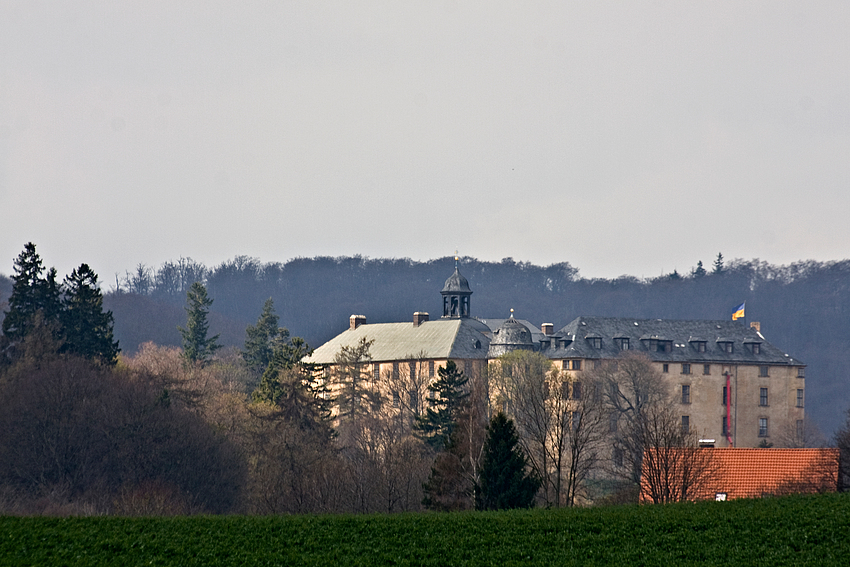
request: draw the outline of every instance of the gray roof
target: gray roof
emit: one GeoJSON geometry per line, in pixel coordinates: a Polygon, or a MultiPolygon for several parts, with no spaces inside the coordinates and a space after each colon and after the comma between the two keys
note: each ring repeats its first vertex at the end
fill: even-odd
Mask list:
{"type": "Polygon", "coordinates": [[[472,294],[468,281],[465,277],[460,274],[458,269],[456,266],[454,273],[447,279],[441,292],[443,294],[453,293],[472,294]]]}
{"type": "Polygon", "coordinates": [[[642,319],[623,318],[579,317],[561,329],[556,336],[575,336],[571,344],[565,349],[543,351],[551,358],[571,357],[595,359],[616,357],[622,352],[613,338],[628,338],[630,350],[647,354],[652,360],[663,362],[669,361],[742,364],[766,364],[805,365],[802,361],[793,358],[770,343],[756,330],[734,321],[642,319]],[[649,339],[672,342],[671,352],[649,351],[649,339]],[[588,337],[602,337],[602,349],[594,348],[588,337]],[[728,354],[719,342],[730,340],[733,344],[733,352],[728,354]],[[760,343],[758,355],[752,352],[750,343],[760,343]],[[698,352],[697,341],[705,341],[705,352],[698,352]]]}
{"type": "Polygon", "coordinates": [[[394,323],[363,324],[356,328],[347,330],[316,349],[305,361],[320,364],[332,364],[336,355],[343,346],[354,347],[363,337],[374,342],[370,350],[373,362],[386,362],[413,358],[436,359],[484,359],[487,355],[490,340],[479,330],[484,326],[478,321],[466,319],[441,319],[423,322],[417,327],[412,322],[394,323]]]}

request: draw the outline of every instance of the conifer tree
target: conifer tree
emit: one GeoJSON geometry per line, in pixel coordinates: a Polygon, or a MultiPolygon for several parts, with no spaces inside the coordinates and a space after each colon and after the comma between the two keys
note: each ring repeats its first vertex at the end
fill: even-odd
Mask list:
{"type": "Polygon", "coordinates": [[[210,358],[221,346],[217,342],[219,335],[207,338],[209,324],[206,318],[213,300],[208,297],[206,287],[199,282],[194,282],[187,293],[187,305],[185,309],[187,313],[187,328],[178,327],[181,333],[183,341],[183,358],[190,363],[206,363],[210,358]]]}
{"type": "Polygon", "coordinates": [[[696,279],[704,277],[707,273],[705,269],[701,260],[697,264],[696,268],[692,271],[692,277],[696,279]]]}
{"type": "Polygon", "coordinates": [[[268,367],[274,351],[274,341],[279,338],[286,342],[290,334],[287,329],[278,327],[279,317],[275,312],[273,299],[269,297],[264,304],[262,312],[255,325],[249,325],[246,329],[246,338],[242,355],[249,369],[256,375],[262,374],[268,367]]]}
{"type": "Polygon", "coordinates": [[[542,481],[527,472],[527,460],[521,449],[517,432],[513,422],[502,411],[492,417],[488,428],[480,474],[480,479],[475,488],[476,508],[480,510],[493,510],[517,508],[530,508],[542,481]]]}
{"type": "Polygon", "coordinates": [[[118,341],[113,341],[113,316],[111,311],[103,312],[103,298],[97,283],[97,274],[84,262],[65,279],[64,286],[63,309],[61,317],[62,325],[65,336],[65,343],[62,350],[90,359],[96,359],[108,364],[115,364],[119,350],[118,341]]]}
{"type": "Polygon", "coordinates": [[[295,369],[302,370],[305,375],[312,375],[312,368],[302,364],[301,360],[313,352],[302,338],[296,337],[290,340],[287,332],[285,337],[279,337],[274,343],[271,357],[258,385],[252,394],[252,399],[256,402],[267,402],[271,404],[278,404],[283,393],[280,379],[282,374],[295,369]]]}
{"type": "Polygon", "coordinates": [[[718,275],[722,274],[724,270],[724,261],[722,253],[718,253],[713,265],[713,274],[718,275]]]}
{"type": "Polygon", "coordinates": [[[59,324],[59,317],[62,310],[60,289],[56,279],[56,271],[52,268],[46,272],[32,242],[26,244],[24,249],[14,262],[13,288],[9,301],[9,308],[2,323],[3,334],[11,341],[16,342],[22,340],[33,327],[35,316],[40,312],[42,322],[49,325],[59,324]]]}
{"type": "Polygon", "coordinates": [[[438,369],[438,379],[427,387],[434,395],[429,398],[428,402],[431,407],[427,408],[425,415],[418,417],[416,424],[416,428],[430,445],[438,451],[449,446],[452,434],[458,415],[463,408],[469,395],[464,389],[469,381],[463,372],[458,370],[454,361],[449,360],[446,364],[438,369]]]}

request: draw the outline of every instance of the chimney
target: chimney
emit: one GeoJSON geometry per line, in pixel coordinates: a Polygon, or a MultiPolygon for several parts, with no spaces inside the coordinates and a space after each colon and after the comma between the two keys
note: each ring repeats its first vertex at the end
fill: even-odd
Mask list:
{"type": "Polygon", "coordinates": [[[541,332],[545,335],[551,335],[553,334],[554,326],[552,323],[543,323],[541,326],[541,332]]]}
{"type": "Polygon", "coordinates": [[[358,315],[352,314],[350,317],[350,330],[354,330],[366,322],[366,317],[363,315],[358,315]]]}
{"type": "Polygon", "coordinates": [[[752,328],[757,331],[755,332],[760,332],[760,322],[751,322],[750,325],[751,329],[752,328]]]}
{"type": "Polygon", "coordinates": [[[418,327],[423,323],[429,321],[429,313],[425,312],[415,312],[413,315],[413,323],[414,327],[418,327]]]}

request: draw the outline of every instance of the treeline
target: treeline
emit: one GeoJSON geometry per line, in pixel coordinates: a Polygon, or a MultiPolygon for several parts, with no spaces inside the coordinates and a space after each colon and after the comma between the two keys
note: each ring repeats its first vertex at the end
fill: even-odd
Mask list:
{"type": "MultiPolygon", "coordinates": [[[[846,371],[850,357],[842,339],[850,332],[850,261],[826,262],[804,261],[781,267],[757,260],[725,262],[720,254],[706,270],[699,262],[690,271],[646,279],[625,276],[614,279],[581,279],[577,269],[566,262],[543,267],[507,258],[497,263],[462,257],[460,267],[474,292],[471,309],[474,317],[506,318],[513,307],[516,317],[538,323],[551,322],[558,329],[579,315],[647,318],[728,319],[734,306],[746,301],[747,321],[759,321],[767,339],[808,365],[807,412],[828,433],[840,425],[850,380],[846,371]]],[[[265,263],[242,255],[210,269],[187,258],[155,268],[141,265],[126,275],[105,301],[116,317],[116,336],[129,354],[146,341],[175,346],[181,343],[176,327],[182,323],[184,295],[194,281],[203,281],[215,303],[209,321],[224,345],[239,345],[246,325],[257,318],[266,299],[272,298],[287,327],[312,345],[319,345],[345,329],[352,313],[365,314],[369,323],[408,320],[414,311],[429,311],[434,318],[443,312],[439,290],[454,268],[453,257],[421,262],[403,259],[371,259],[360,257],[297,258],[285,263],[265,263]]]]}
{"type": "MultiPolygon", "coordinates": [[[[467,376],[449,362],[432,381],[427,359],[374,375],[368,339],[338,352],[333,369],[314,367],[302,361],[310,346],[280,325],[273,298],[265,300],[255,324],[245,326],[239,347],[223,348],[209,318],[214,301],[201,281],[188,284],[180,330],[181,348],[145,343],[134,353],[118,356],[118,343],[112,339],[112,315],[103,304],[95,274],[83,263],[59,284],[55,270],[44,268],[31,243],[16,260],[0,345],[0,512],[16,514],[128,514],[376,512],[502,508],[635,501],[646,447],[695,447],[695,432],[686,433],[669,407],[660,376],[643,357],[624,359],[586,374],[579,382],[552,369],[550,361],[538,353],[515,352],[467,376]],[[616,430],[613,449],[606,435],[616,430]]],[[[699,487],[700,478],[691,478],[675,496],[663,494],[658,501],[684,498],[699,487]]],[[[724,278],[722,263],[714,276],[693,274],[693,279],[724,278]]],[[[710,471],[708,464],[690,462],[687,469],[710,471]]],[[[846,453],[847,426],[836,439],[846,453]]]]}

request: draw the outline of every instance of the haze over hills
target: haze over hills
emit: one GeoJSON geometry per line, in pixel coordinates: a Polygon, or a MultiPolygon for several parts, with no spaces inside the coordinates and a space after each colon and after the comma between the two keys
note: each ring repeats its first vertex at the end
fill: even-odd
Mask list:
{"type": "MultiPolygon", "coordinates": [[[[759,321],[765,338],[807,364],[806,412],[828,435],[840,425],[849,404],[847,370],[850,355],[843,337],[850,336],[850,260],[826,263],[809,261],[780,267],[756,260],[727,262],[717,274],[710,265],[704,275],[697,270],[645,280],[629,277],[613,279],[583,279],[569,263],[539,266],[507,258],[497,263],[462,257],[459,267],[473,290],[471,313],[478,318],[505,318],[513,308],[515,316],[538,324],[549,321],[557,330],[579,315],[677,319],[729,319],[733,307],[746,300],[746,322],[759,321]]],[[[442,312],[439,290],[454,268],[454,259],[450,257],[424,262],[402,259],[370,259],[362,257],[335,257],[297,258],[284,263],[265,263],[242,255],[210,269],[187,258],[152,268],[140,266],[105,297],[105,306],[115,314],[115,335],[125,353],[132,354],[142,342],[151,341],[164,345],[180,345],[178,326],[185,323],[185,292],[194,281],[203,281],[214,301],[210,321],[212,333],[219,333],[222,344],[242,346],[246,326],[255,322],[266,299],[272,297],[283,326],[315,347],[347,328],[350,314],[364,314],[369,322],[405,321],[416,311],[428,311],[433,317],[442,312]]],[[[0,278],[0,304],[9,296],[10,281],[0,278]]]]}

